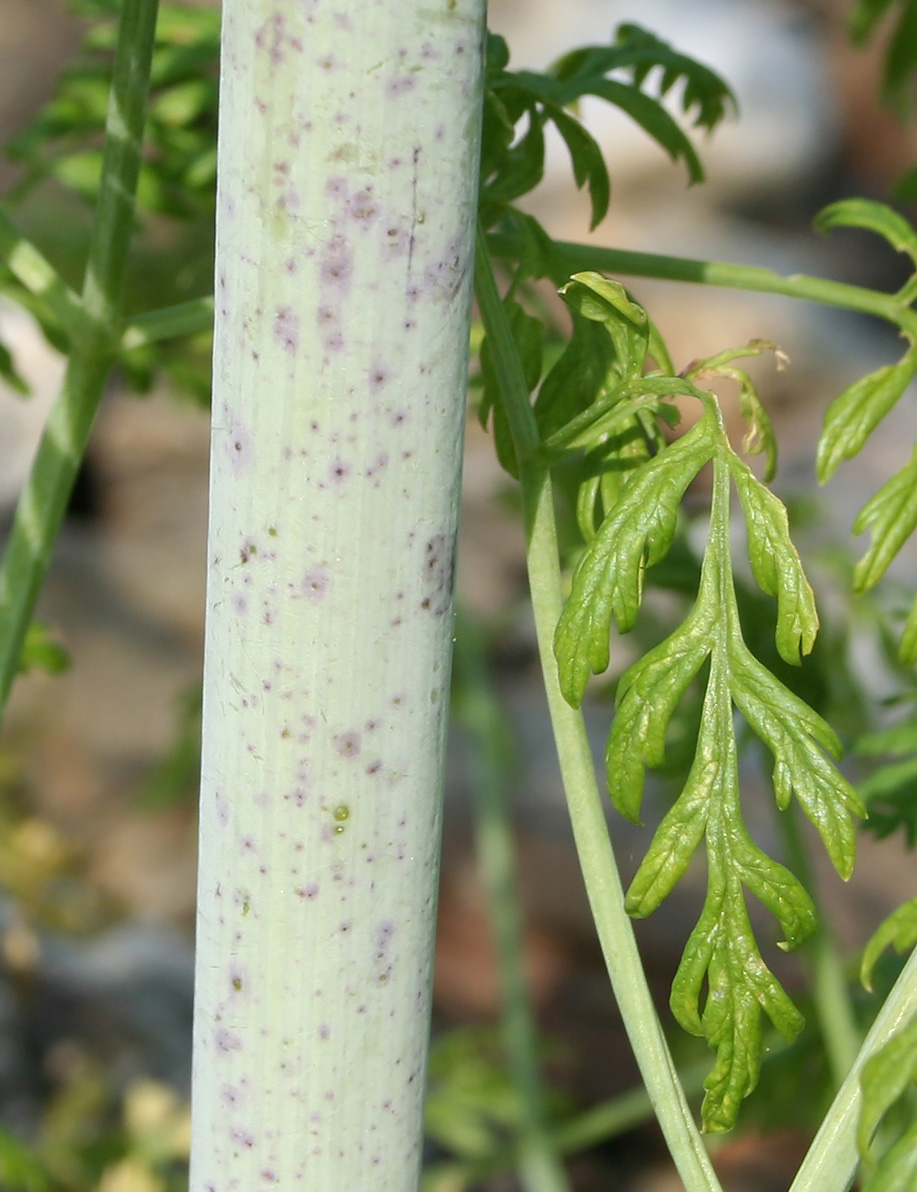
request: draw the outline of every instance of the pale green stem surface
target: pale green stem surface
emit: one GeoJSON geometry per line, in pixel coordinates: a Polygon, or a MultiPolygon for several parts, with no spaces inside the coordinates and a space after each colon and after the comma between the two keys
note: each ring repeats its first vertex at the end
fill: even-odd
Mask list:
{"type": "Polygon", "coordinates": [[[19,501],[0,572],[0,717],[16,673],[23,643],[103,391],[116,354],[120,305],[129,240],[133,229],[133,216],[158,0],[125,0],[122,11],[107,122],[99,200],[94,222],[79,318],[75,313],[72,298],[46,261],[24,241],[10,242],[14,234],[7,222],[0,221],[0,237],[10,266],[30,290],[46,300],[73,335],[73,345],[63,385],[44,430],[32,470],[19,501]]]}
{"type": "Polygon", "coordinates": [[[855,1061],[839,1090],[790,1188],[790,1192],[846,1192],[853,1182],[858,1164],[856,1134],[862,1098],[859,1078],[866,1063],[917,1011],[917,949],[910,956],[890,993],[880,1009],[855,1061]]]}
{"type": "Polygon", "coordinates": [[[483,232],[479,231],[476,259],[476,292],[519,463],[527,530],[529,579],[546,692],[575,841],[588,896],[615,996],[645,1085],[676,1166],[688,1192],[722,1192],[685,1096],[650,994],[631,923],[625,911],[623,891],[609,836],[591,750],[582,715],[563,700],[553,650],[553,635],[564,606],[551,482],[521,365],[495,281],[483,232]]]}
{"type": "Polygon", "coordinates": [[[483,56],[484,0],[329,2],[325,0],[228,0],[224,7],[219,150],[211,492],[204,692],[191,1174],[191,1192],[413,1192],[419,1181],[438,869],[443,763],[453,630],[452,581],[464,425],[483,56]]]}
{"type": "Polygon", "coordinates": [[[468,617],[459,617],[457,638],[455,719],[469,732],[473,747],[470,769],[475,801],[475,827],[478,868],[488,901],[500,987],[502,1031],[522,1118],[517,1155],[519,1175],[524,1192],[566,1192],[570,1185],[549,1134],[538,1054],[538,1041],[524,966],[522,910],[519,901],[519,886],[514,834],[507,794],[511,730],[494,693],[479,630],[468,617]]]}

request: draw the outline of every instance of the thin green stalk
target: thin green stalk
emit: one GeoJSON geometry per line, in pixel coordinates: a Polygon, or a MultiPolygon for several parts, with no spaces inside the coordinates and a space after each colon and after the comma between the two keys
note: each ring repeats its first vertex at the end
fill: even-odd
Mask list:
{"type": "Polygon", "coordinates": [[[537,1037],[525,974],[522,943],[522,916],[518,898],[518,881],[514,839],[506,792],[509,766],[507,744],[511,733],[492,688],[485,661],[480,633],[467,616],[459,619],[454,664],[456,675],[454,714],[470,733],[474,746],[471,764],[475,801],[475,823],[478,864],[489,906],[501,992],[502,1031],[522,1115],[517,1157],[521,1183],[526,1192],[566,1192],[570,1186],[549,1135],[537,1051],[537,1037]]]}
{"type": "MultiPolygon", "coordinates": [[[[645,1087],[640,1086],[592,1107],[550,1129],[551,1144],[559,1154],[574,1155],[605,1143],[644,1123],[654,1115],[654,1108],[645,1087]]],[[[510,1148],[486,1159],[441,1163],[430,1169],[430,1192],[450,1186],[448,1177],[453,1176],[456,1187],[467,1188],[511,1170],[516,1162],[516,1152],[510,1148]]],[[[705,1081],[709,1071],[709,1062],[704,1060],[681,1070],[679,1078],[687,1096],[698,1097],[703,1093],[705,1081]]],[[[767,1065],[783,1052],[788,1045],[775,1033],[767,1041],[762,1064],[767,1065]]]]}
{"type": "Polygon", "coordinates": [[[881,1009],[823,1122],[790,1188],[790,1192],[846,1192],[854,1180],[858,1163],[856,1131],[861,1104],[860,1076],[866,1063],[917,1010],[917,949],[911,955],[881,1009]]]}
{"type": "MultiPolygon", "coordinates": [[[[910,336],[917,336],[917,313],[902,304],[898,296],[844,283],[800,274],[784,276],[766,268],[683,258],[568,242],[555,242],[554,247],[563,281],[570,274],[589,268],[615,274],[708,285],[745,291],[775,294],[875,316],[895,324],[910,336]]],[[[511,235],[493,234],[488,237],[488,243],[496,257],[517,257],[518,240],[511,235]]]]}
{"type": "MultiPolygon", "coordinates": [[[[605,1142],[643,1123],[653,1114],[653,1106],[646,1090],[642,1087],[633,1089],[613,1099],[595,1106],[555,1128],[552,1134],[553,1143],[560,1152],[566,1154],[576,1153],[605,1142]]],[[[697,1096],[703,1093],[705,1079],[709,1072],[709,1060],[694,1064],[681,1072],[679,1078],[686,1095],[697,1096]]]]}
{"type": "Polygon", "coordinates": [[[857,1026],[847,980],[828,918],[825,914],[810,856],[803,842],[796,807],[791,805],[778,819],[792,869],[810,895],[818,913],[819,927],[815,936],[802,951],[810,962],[812,989],[818,1022],[835,1088],[839,1088],[853,1065],[862,1040],[857,1026]]]}
{"type": "Polygon", "coordinates": [[[32,243],[20,233],[4,211],[0,208],[0,258],[14,276],[59,322],[72,339],[83,331],[86,319],[79,298],[66,284],[54,268],[32,243]]]}
{"type": "Polygon", "coordinates": [[[214,308],[213,299],[208,297],[190,300],[182,303],[133,316],[123,330],[121,344],[125,351],[168,339],[202,332],[212,329],[214,308]]]}
{"type": "Polygon", "coordinates": [[[618,1005],[645,1084],[669,1148],[687,1192],[712,1192],[721,1188],[692,1115],[653,1004],[630,921],[624,909],[624,898],[595,774],[593,758],[583,719],[562,697],[553,651],[553,635],[564,606],[551,481],[539,438],[519,357],[496,285],[485,238],[479,226],[476,256],[476,294],[501,389],[519,465],[528,542],[527,561],[538,643],[552,725],[578,854],[595,923],[618,1005]]]}
{"type": "MultiPolygon", "coordinates": [[[[61,392],[50,414],[28,482],[20,498],[0,572],[0,717],[16,673],[23,643],[71,491],[117,349],[120,304],[134,205],[157,11],[157,0],[124,0],[109,105],[99,202],[94,223],[81,305],[83,318],[80,334],[75,337],[61,392]]],[[[62,301],[62,292],[37,253],[23,249],[18,257],[23,271],[30,270],[31,287],[62,301]]]]}
{"type": "MultiPolygon", "coordinates": [[[[641,1086],[591,1108],[568,1121],[552,1128],[549,1135],[550,1144],[558,1153],[573,1155],[605,1143],[644,1123],[654,1115],[654,1109],[646,1090],[641,1086]]],[[[427,1171],[424,1186],[430,1192],[455,1188],[473,1188],[487,1180],[510,1172],[518,1163],[518,1149],[508,1148],[482,1159],[438,1163],[427,1171]]],[[[692,1065],[681,1074],[682,1085],[690,1095],[701,1095],[710,1063],[692,1065]]]]}

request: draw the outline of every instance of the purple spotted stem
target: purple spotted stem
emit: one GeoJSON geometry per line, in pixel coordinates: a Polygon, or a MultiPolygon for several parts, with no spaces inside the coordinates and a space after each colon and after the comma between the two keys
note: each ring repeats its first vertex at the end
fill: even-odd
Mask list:
{"type": "Polygon", "coordinates": [[[464,419],[482,73],[483,0],[387,0],[230,0],[224,5],[212,451],[191,1181],[192,1191],[406,1192],[418,1186],[438,864],[443,753],[453,627],[452,580],[464,419]]]}

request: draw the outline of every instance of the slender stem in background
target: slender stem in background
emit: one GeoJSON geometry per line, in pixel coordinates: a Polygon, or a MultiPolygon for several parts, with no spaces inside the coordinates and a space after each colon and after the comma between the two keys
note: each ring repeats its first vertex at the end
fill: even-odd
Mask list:
{"type": "MultiPolygon", "coordinates": [[[[917,312],[903,305],[897,296],[840,282],[798,274],[786,277],[766,268],[689,259],[572,242],[555,242],[553,246],[561,275],[556,280],[565,281],[569,274],[588,269],[596,269],[615,274],[708,285],[746,291],[776,294],[875,316],[895,324],[904,332],[917,338],[917,312]]],[[[517,258],[518,239],[503,233],[488,235],[488,243],[496,257],[517,258]]]]}
{"type": "Polygon", "coordinates": [[[0,208],[0,258],[17,280],[45,307],[49,314],[56,318],[72,339],[83,331],[86,319],[79,297],[69,288],[54,268],[32,243],[20,233],[4,211],[0,208]]]}
{"type": "Polygon", "coordinates": [[[594,762],[582,715],[567,704],[561,693],[553,651],[553,635],[564,606],[551,482],[521,365],[495,281],[485,238],[479,227],[476,255],[476,294],[504,402],[519,465],[528,543],[528,569],[539,650],[547,697],[574,836],[590,904],[615,996],[642,1076],[672,1156],[688,1192],[722,1192],[684,1093],[654,1007],[628,915],[595,774],[594,762]]]}
{"type": "Polygon", "coordinates": [[[778,823],[783,836],[791,868],[811,896],[817,912],[819,925],[815,935],[802,950],[802,957],[808,960],[811,971],[812,992],[821,1033],[835,1090],[840,1087],[856,1058],[862,1039],[856,1020],[847,980],[828,916],[825,914],[809,852],[802,837],[797,809],[794,804],[778,815],[778,823]]]}
{"type": "Polygon", "coordinates": [[[478,865],[490,912],[501,992],[502,1030],[522,1117],[517,1155],[521,1183],[526,1192],[566,1192],[570,1186],[549,1135],[537,1051],[537,1034],[530,1003],[524,965],[522,912],[519,903],[515,840],[507,798],[512,731],[495,696],[487,666],[481,634],[469,617],[460,617],[457,625],[453,711],[458,723],[465,726],[473,742],[470,764],[475,803],[475,825],[478,865]]]}
{"type": "MultiPolygon", "coordinates": [[[[22,647],[102,394],[117,351],[119,312],[139,168],[158,0],[124,0],[115,57],[99,198],[92,233],[81,305],[81,319],[76,320],[70,296],[38,253],[23,244],[18,257],[21,279],[34,293],[41,293],[77,329],[63,385],[47,422],[30,475],[17,506],[9,541],[0,568],[0,717],[19,664],[22,647]]],[[[10,229],[0,221],[0,230],[8,236],[10,229]]]]}
{"type": "Polygon", "coordinates": [[[855,1061],[849,1070],[790,1188],[790,1192],[846,1192],[853,1182],[858,1164],[856,1133],[861,1104],[860,1076],[866,1063],[917,1011],[917,949],[911,954],[891,991],[880,1009],[855,1061]]]}
{"type": "MultiPolygon", "coordinates": [[[[654,1116],[654,1108],[644,1087],[638,1087],[610,1100],[594,1106],[567,1121],[551,1127],[548,1136],[549,1145],[559,1154],[574,1155],[605,1143],[645,1123],[654,1116]]],[[[439,1163],[427,1170],[424,1183],[426,1192],[449,1192],[454,1188],[473,1188],[487,1180],[511,1171],[517,1162],[517,1152],[510,1148],[483,1159],[439,1163]]],[[[685,1069],[680,1076],[684,1089],[692,1096],[702,1094],[710,1062],[704,1061],[685,1069]]]]}
{"type": "Polygon", "coordinates": [[[199,333],[210,330],[213,324],[214,303],[212,297],[188,300],[182,303],[133,316],[123,330],[121,344],[124,351],[172,338],[199,333]]]}

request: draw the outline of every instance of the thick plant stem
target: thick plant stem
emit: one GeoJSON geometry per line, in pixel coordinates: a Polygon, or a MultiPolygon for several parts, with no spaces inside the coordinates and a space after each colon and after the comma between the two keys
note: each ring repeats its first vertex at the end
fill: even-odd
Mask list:
{"type": "Polygon", "coordinates": [[[514,836],[507,794],[511,728],[506,722],[488,675],[481,633],[468,617],[458,618],[454,717],[470,733],[473,749],[470,767],[475,797],[475,827],[478,868],[487,898],[491,921],[501,997],[502,1032],[521,1115],[517,1161],[520,1182],[524,1192],[567,1192],[570,1186],[549,1133],[537,1050],[537,1035],[526,979],[522,942],[523,922],[518,891],[518,876],[514,836]]]}
{"type": "Polygon", "coordinates": [[[124,0],[118,39],[106,130],[101,183],[79,315],[68,292],[44,260],[24,242],[18,242],[6,221],[0,221],[0,244],[17,276],[61,318],[72,337],[72,349],[61,392],[52,410],[29,478],[21,496],[0,572],[0,717],[17,670],[23,643],[104,388],[117,352],[120,306],[128,246],[133,227],[133,213],[157,12],[157,0],[124,0]]]}
{"type": "Polygon", "coordinates": [[[316,0],[228,0],[224,7],[219,163],[211,498],[204,700],[191,1176],[192,1192],[302,1188],[311,1192],[413,1192],[419,1178],[441,810],[442,765],[452,637],[452,578],[464,420],[483,56],[484,0],[329,4],[316,0]]]}
{"type": "Polygon", "coordinates": [[[586,889],[615,996],[651,1102],[687,1192],[720,1192],[720,1185],[688,1105],[652,1001],[630,920],[624,909],[624,896],[608,833],[591,750],[582,716],[562,698],[552,641],[563,604],[552,487],[520,361],[496,285],[484,236],[479,228],[476,256],[476,293],[519,463],[527,534],[527,561],[539,652],[554,735],[575,840],[586,889]]]}

